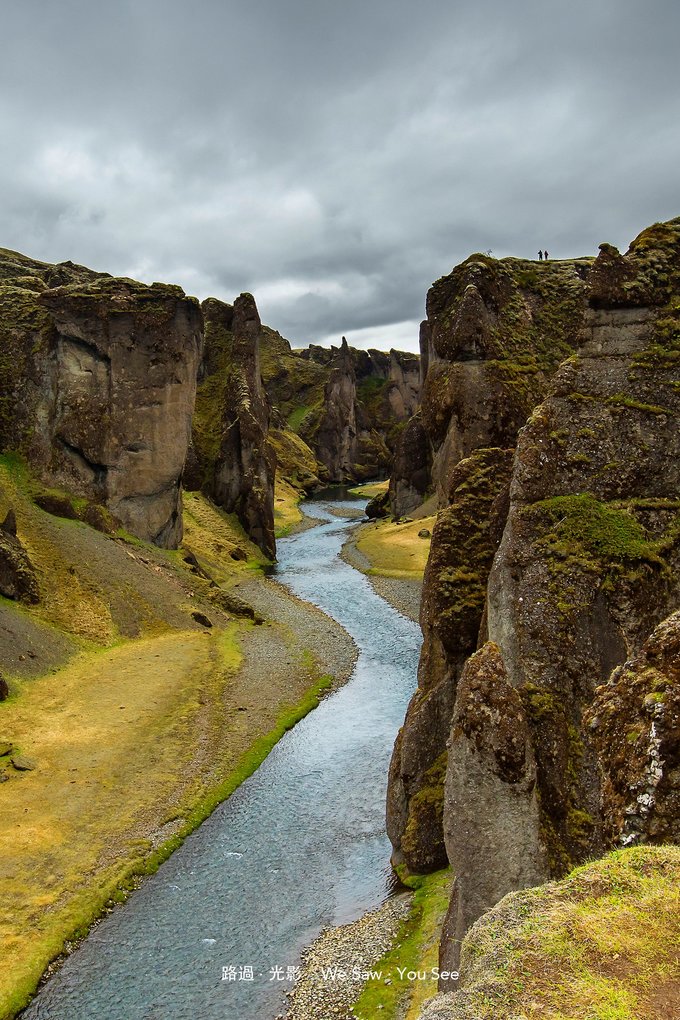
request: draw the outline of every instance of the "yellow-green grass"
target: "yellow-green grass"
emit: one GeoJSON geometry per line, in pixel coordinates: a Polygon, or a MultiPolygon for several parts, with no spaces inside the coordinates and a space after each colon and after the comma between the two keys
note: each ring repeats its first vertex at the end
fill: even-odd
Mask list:
{"type": "Polygon", "coordinates": [[[470,982],[466,984],[470,1013],[480,1020],[492,1020],[499,1016],[520,1016],[532,1020],[664,1020],[680,1015],[680,846],[638,847],[620,851],[575,870],[566,880],[508,897],[467,937],[463,950],[463,965],[471,967],[470,982]]]}
{"type": "Polygon", "coordinates": [[[185,492],[183,497],[184,527],[183,548],[194,553],[219,584],[229,586],[246,572],[259,571],[267,564],[267,559],[255,544],[250,541],[235,514],[227,514],[200,492],[185,492]],[[245,553],[247,558],[243,560],[233,560],[230,555],[237,549],[245,553]]]}
{"type": "Polygon", "coordinates": [[[357,548],[370,563],[367,573],[400,579],[422,579],[430,548],[430,538],[420,538],[418,532],[424,529],[431,532],[435,518],[431,517],[415,521],[398,524],[383,519],[360,527],[356,541],[357,548]]]}
{"type": "Polygon", "coordinates": [[[371,499],[386,492],[389,487],[389,480],[363,484],[355,487],[348,491],[352,494],[364,498],[371,499]]]}
{"type": "Polygon", "coordinates": [[[9,780],[2,785],[3,825],[0,834],[0,931],[5,965],[0,976],[0,1017],[11,1017],[25,1004],[49,962],[61,953],[66,941],[83,934],[108,903],[124,895],[134,876],[152,871],[198,824],[256,768],[282,734],[315,705],[329,678],[317,679],[311,687],[305,668],[284,683],[270,682],[264,699],[257,676],[240,669],[239,637],[247,640],[250,625],[240,624],[220,633],[179,632],[82,655],[60,671],[26,683],[0,708],[0,735],[35,762],[35,771],[19,772],[8,766],[9,780]]]}
{"type": "Polygon", "coordinates": [[[437,979],[432,970],[438,966],[438,952],[440,933],[449,900],[452,880],[450,868],[437,873],[419,878],[408,915],[402,924],[392,947],[372,969],[382,973],[380,979],[373,979],[366,983],[352,1010],[359,1020],[372,1020],[379,1016],[385,1020],[417,1020],[421,1005],[437,992],[437,979]],[[410,981],[407,975],[410,970],[428,975],[410,981]],[[407,972],[401,977],[399,970],[407,972]]]}
{"type": "Polygon", "coordinates": [[[302,521],[303,515],[298,505],[304,497],[304,493],[297,489],[277,474],[275,486],[274,519],[276,537],[280,538],[289,533],[294,526],[302,521]]]}
{"type": "Polygon", "coordinates": [[[15,508],[20,536],[39,577],[40,604],[28,607],[2,600],[10,644],[0,645],[11,656],[20,634],[24,653],[43,668],[2,670],[10,682],[11,697],[0,705],[0,737],[36,762],[35,771],[17,772],[4,755],[0,767],[9,778],[0,787],[4,823],[0,829],[0,940],[6,965],[0,977],[0,1017],[5,1020],[24,1005],[48,963],[61,952],[65,942],[83,933],[111,899],[121,898],[136,876],[154,869],[210,811],[258,766],[281,734],[318,702],[318,694],[330,681],[319,677],[311,656],[289,645],[295,664],[269,677],[265,696],[250,653],[241,665],[241,647],[247,652],[251,641],[266,639],[288,649],[287,631],[279,627],[254,628],[249,622],[231,623],[211,605],[209,583],[191,573],[182,559],[190,549],[224,589],[263,567],[266,561],[232,515],[226,515],[200,494],[185,494],[185,550],[165,551],[138,541],[103,535],[80,522],[53,517],[33,504],[30,472],[18,457],[0,457],[0,516],[15,508]],[[39,641],[46,631],[69,638],[68,655],[57,656],[39,641]],[[191,614],[196,609],[206,610],[216,625],[209,633],[197,629],[191,614]],[[248,558],[233,560],[230,554],[239,548],[248,558]]]}

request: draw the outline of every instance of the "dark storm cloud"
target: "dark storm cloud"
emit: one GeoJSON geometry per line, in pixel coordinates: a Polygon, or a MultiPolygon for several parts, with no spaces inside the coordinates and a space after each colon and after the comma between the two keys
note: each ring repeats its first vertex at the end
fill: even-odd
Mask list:
{"type": "Polygon", "coordinates": [[[0,243],[50,261],[70,259],[116,273],[179,282],[190,292],[230,299],[243,288],[255,292],[264,319],[300,344],[345,333],[369,345],[372,337],[415,344],[427,286],[473,250],[533,256],[539,245],[556,257],[592,253],[603,239],[624,246],[647,223],[679,213],[677,190],[679,89],[675,48],[680,19],[675,3],[600,0],[572,3],[373,0],[284,0],[86,3],[74,0],[53,4],[25,0],[21,5],[4,3],[0,104],[2,139],[0,243]]]}

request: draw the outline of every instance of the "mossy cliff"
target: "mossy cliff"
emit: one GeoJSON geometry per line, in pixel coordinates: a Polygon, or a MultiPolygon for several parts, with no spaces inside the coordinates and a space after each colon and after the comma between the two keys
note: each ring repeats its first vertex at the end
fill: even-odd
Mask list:
{"type": "Polygon", "coordinates": [[[20,449],[45,481],[106,505],[133,535],[173,548],[181,539],[181,480],[188,445],[202,339],[202,321],[199,306],[178,287],[156,284],[149,286],[101,274],[67,263],[55,267],[34,261],[0,249],[0,450],[20,449]]]}
{"type": "MultiPolygon", "coordinates": [[[[624,256],[604,245],[597,259],[542,264],[474,257],[432,287],[424,332],[428,368],[421,419],[432,462],[431,488],[441,509],[435,526],[423,600],[424,645],[417,690],[395,748],[388,799],[388,821],[397,859],[423,870],[442,863],[442,843],[456,879],[441,955],[448,970],[456,968],[461,938],[474,919],[510,890],[565,874],[571,867],[617,843],[677,838],[677,790],[674,779],[677,673],[669,664],[672,624],[654,630],[677,609],[680,586],[680,219],[645,230],[624,256]],[[416,797],[428,771],[446,750],[447,760],[440,828],[431,811],[419,827],[416,797]],[[491,470],[494,485],[472,485],[462,515],[459,475],[495,451],[515,450],[491,470]],[[670,762],[659,774],[660,746],[670,762]]],[[[429,789],[429,800],[441,802],[437,789],[429,789]]]]}
{"type": "Polygon", "coordinates": [[[677,891],[680,878],[680,848],[667,846],[621,850],[579,868],[563,880],[508,895],[474,925],[463,942],[459,992],[435,996],[420,1013],[422,1020],[499,1020],[504,1017],[531,1020],[667,1020],[678,1015],[680,995],[677,967],[677,948],[680,937],[680,913],[677,908],[677,891]]]}
{"type": "Polygon", "coordinates": [[[420,393],[420,372],[418,356],[392,350],[387,354],[375,350],[363,351],[350,348],[344,338],[340,347],[325,348],[313,345],[303,350],[292,350],[288,342],[272,330],[264,330],[262,338],[262,375],[272,405],[277,411],[277,425],[293,430],[311,449],[317,461],[317,474],[325,482],[361,481],[389,473],[402,429],[417,407],[420,393]]]}
{"type": "Polygon", "coordinates": [[[249,294],[241,294],[232,306],[215,299],[208,299],[201,304],[205,323],[205,351],[200,371],[193,430],[193,447],[186,484],[205,492],[228,513],[235,512],[249,536],[270,559],[275,558],[274,517],[274,492],[276,456],[269,442],[271,409],[262,381],[260,363],[260,339],[262,327],[254,298],[249,294]]]}

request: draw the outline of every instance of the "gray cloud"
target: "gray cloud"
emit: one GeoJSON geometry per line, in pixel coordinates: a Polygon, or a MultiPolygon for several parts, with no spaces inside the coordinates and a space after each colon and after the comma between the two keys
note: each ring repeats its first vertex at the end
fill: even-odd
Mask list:
{"type": "Polygon", "coordinates": [[[414,347],[428,285],[475,249],[531,256],[540,245],[556,257],[592,253],[603,239],[623,247],[648,223],[678,214],[679,98],[676,45],[680,16],[676,3],[609,0],[573,3],[413,0],[194,0],[122,0],[105,6],[71,0],[56,4],[28,0],[3,7],[3,58],[0,62],[0,126],[4,155],[0,168],[0,244],[49,261],[71,259],[115,273],[179,282],[188,292],[231,299],[244,288],[255,292],[263,318],[299,344],[355,332],[369,346],[372,328],[383,346],[391,334],[414,347]]]}

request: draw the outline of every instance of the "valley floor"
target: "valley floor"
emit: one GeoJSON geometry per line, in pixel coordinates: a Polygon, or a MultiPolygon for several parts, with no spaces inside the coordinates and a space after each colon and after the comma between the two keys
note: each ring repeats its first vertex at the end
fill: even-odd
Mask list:
{"type": "Polygon", "coordinates": [[[0,936],[4,965],[0,971],[0,1019],[8,1020],[26,1003],[49,964],[71,948],[99,916],[120,901],[256,768],[285,730],[317,704],[322,691],[349,678],[357,655],[352,641],[339,625],[262,575],[254,552],[232,522],[200,497],[187,496],[185,549],[171,554],[44,513],[32,503],[25,478],[0,464],[0,512],[15,506],[22,540],[38,573],[42,602],[32,610],[0,598],[0,652],[11,695],[0,706],[0,936]],[[183,561],[188,551],[200,557],[200,573],[183,561]],[[228,553],[241,546],[249,558],[234,560],[228,553]],[[243,607],[255,609],[255,621],[240,614],[243,607]],[[210,618],[211,628],[196,621],[196,612],[210,618]]]}

